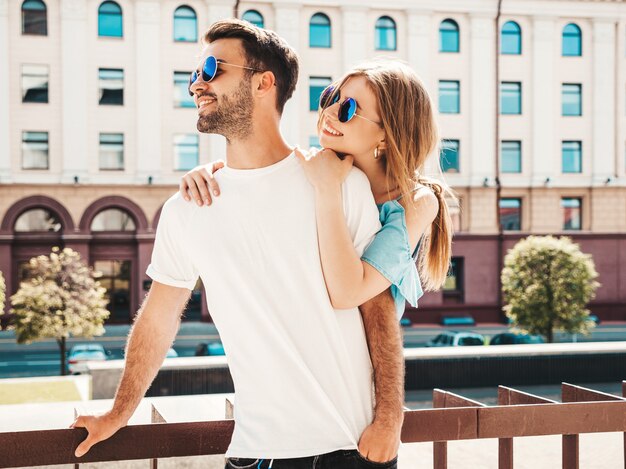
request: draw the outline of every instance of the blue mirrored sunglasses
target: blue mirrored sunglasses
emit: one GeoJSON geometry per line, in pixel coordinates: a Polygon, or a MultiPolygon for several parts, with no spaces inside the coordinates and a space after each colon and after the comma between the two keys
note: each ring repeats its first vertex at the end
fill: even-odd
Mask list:
{"type": "MultiPolygon", "coordinates": [[[[381,124],[358,114],[356,111],[358,106],[356,101],[354,98],[348,97],[340,104],[338,112],[338,120],[343,123],[347,123],[355,116],[356,116],[380,126],[381,124]]],[[[339,93],[335,90],[334,86],[328,86],[323,92],[320,98],[320,107],[324,109],[338,102],[339,100],[339,93]]]]}
{"type": "Polygon", "coordinates": [[[261,70],[245,66],[218,61],[214,56],[209,56],[205,59],[199,75],[197,69],[191,73],[188,86],[188,91],[191,97],[195,94],[191,91],[191,87],[198,79],[201,74],[201,76],[203,81],[208,82],[212,81],[216,76],[219,66],[230,66],[250,70],[257,72],[261,72],[261,70]]]}

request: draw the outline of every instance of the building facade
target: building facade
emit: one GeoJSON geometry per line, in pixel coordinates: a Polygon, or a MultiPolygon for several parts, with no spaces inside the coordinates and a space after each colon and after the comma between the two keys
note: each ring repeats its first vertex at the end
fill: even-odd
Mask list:
{"type": "MultiPolygon", "coordinates": [[[[237,14],[255,24],[275,30],[299,52],[302,61],[299,84],[283,115],[283,130],[289,142],[303,146],[316,145],[316,111],[320,90],[354,64],[379,55],[407,61],[421,76],[437,108],[442,141],[441,155],[433,155],[432,162],[440,161],[446,180],[459,194],[459,206],[452,207],[456,231],[451,273],[444,290],[424,295],[419,308],[406,313],[417,322],[437,322],[442,315],[470,313],[479,321],[501,321],[498,290],[499,265],[506,250],[527,234],[567,234],[593,255],[602,285],[590,309],[604,319],[626,319],[626,252],[626,4],[616,0],[504,0],[498,16],[496,0],[467,2],[441,0],[358,3],[354,1],[316,3],[288,0],[241,2],[237,14]]],[[[234,15],[234,1],[108,0],[0,0],[0,270],[6,278],[8,296],[16,291],[24,273],[23,264],[34,255],[48,253],[53,245],[72,247],[104,275],[101,280],[109,293],[112,322],[130,322],[150,285],[144,269],[148,266],[160,208],[189,168],[226,156],[223,138],[196,132],[196,110],[187,93],[188,73],[198,65],[201,36],[211,22],[234,15]]],[[[210,320],[199,282],[185,318],[210,320]]]]}

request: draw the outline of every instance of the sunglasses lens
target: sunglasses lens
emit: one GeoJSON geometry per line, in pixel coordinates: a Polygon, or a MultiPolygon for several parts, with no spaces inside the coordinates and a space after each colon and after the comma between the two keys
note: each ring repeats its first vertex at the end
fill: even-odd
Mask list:
{"type": "Polygon", "coordinates": [[[218,64],[216,59],[212,56],[208,56],[205,62],[202,70],[203,80],[207,82],[211,81],[215,76],[217,69],[218,64]]]}
{"type": "Polygon", "coordinates": [[[191,91],[191,87],[196,80],[197,80],[198,76],[196,71],[195,71],[191,73],[188,85],[188,91],[190,96],[193,96],[194,93],[191,91]]]}
{"type": "Polygon", "coordinates": [[[320,107],[325,108],[337,102],[338,100],[338,93],[335,93],[335,88],[332,86],[328,86],[323,92],[320,98],[320,107]]]}
{"type": "Polygon", "coordinates": [[[343,123],[345,123],[352,119],[356,111],[356,101],[352,98],[347,98],[341,105],[338,114],[338,120],[343,123]]]}

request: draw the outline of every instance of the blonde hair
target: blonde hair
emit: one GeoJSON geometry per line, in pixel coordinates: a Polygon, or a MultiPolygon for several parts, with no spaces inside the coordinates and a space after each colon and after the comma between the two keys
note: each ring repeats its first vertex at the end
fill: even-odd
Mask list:
{"type": "Polygon", "coordinates": [[[456,196],[443,179],[438,157],[440,144],[438,130],[430,97],[420,78],[409,66],[397,60],[376,60],[358,65],[348,72],[337,82],[329,86],[334,87],[328,99],[338,92],[349,78],[357,76],[364,77],[376,96],[385,137],[386,149],[381,154],[385,167],[388,192],[398,187],[403,197],[410,195],[417,185],[423,185],[432,190],[439,202],[438,212],[430,228],[426,232],[421,245],[418,264],[424,290],[436,291],[444,284],[449,268],[453,230],[446,197],[456,200],[456,196]],[[436,165],[440,179],[424,176],[424,168],[427,157],[437,149],[436,165]]]}

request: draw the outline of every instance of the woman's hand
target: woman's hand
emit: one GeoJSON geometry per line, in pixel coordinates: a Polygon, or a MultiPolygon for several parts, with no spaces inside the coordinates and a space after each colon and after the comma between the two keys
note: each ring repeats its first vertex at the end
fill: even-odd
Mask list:
{"type": "Polygon", "coordinates": [[[353,156],[346,156],[342,161],[333,150],[327,149],[318,150],[313,149],[305,155],[299,148],[295,148],[295,153],[303,166],[308,180],[317,189],[336,186],[340,187],[347,177],[353,165],[353,156]]]}
{"type": "Polygon", "coordinates": [[[213,176],[215,172],[224,167],[224,162],[220,160],[208,165],[198,166],[186,173],[182,178],[179,187],[179,191],[185,200],[189,201],[193,198],[199,206],[205,205],[211,205],[212,201],[212,196],[220,196],[219,187],[213,176]]]}

